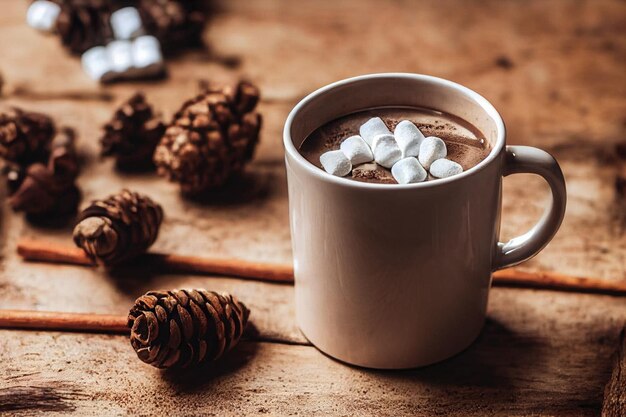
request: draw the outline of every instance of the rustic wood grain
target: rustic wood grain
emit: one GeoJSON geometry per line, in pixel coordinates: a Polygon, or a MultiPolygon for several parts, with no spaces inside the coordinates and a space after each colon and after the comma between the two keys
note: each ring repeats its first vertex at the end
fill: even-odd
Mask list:
{"type": "MultiPolygon", "coordinates": [[[[225,2],[204,36],[211,49],[188,52],[170,63],[168,81],[98,87],[83,75],[78,60],[65,56],[56,39],[39,34],[23,24],[27,1],[5,2],[0,15],[0,69],[6,82],[0,108],[16,105],[52,114],[60,123],[76,127],[85,169],[79,180],[85,202],[124,187],[138,188],[162,204],[167,214],[155,251],[282,263],[291,259],[281,132],[285,116],[298,99],[315,88],[344,77],[370,72],[407,71],[431,74],[461,82],[490,99],[506,119],[509,143],[539,146],[550,150],[562,164],[568,186],[569,203],[562,229],[548,248],[523,267],[612,280],[626,279],[626,237],[621,206],[614,188],[617,166],[614,147],[626,137],[626,79],[622,71],[626,55],[626,3],[616,0],[498,2],[467,3],[460,0],[392,1],[339,1],[240,0],[225,2]],[[152,175],[124,175],[113,171],[112,162],[98,159],[99,126],[109,119],[114,107],[140,88],[167,119],[185,99],[196,92],[198,80],[231,81],[242,75],[261,85],[264,96],[260,108],[265,118],[262,143],[245,177],[201,201],[182,200],[176,187],[152,175]]],[[[123,336],[0,331],[0,412],[28,415],[49,411],[58,414],[93,415],[207,414],[460,415],[599,415],[604,385],[608,381],[620,329],[626,318],[625,302],[616,297],[495,288],[490,298],[488,323],[477,343],[449,362],[408,372],[372,372],[341,365],[308,346],[245,342],[221,367],[193,375],[163,374],[139,362],[123,336]]],[[[307,343],[294,322],[293,287],[210,277],[154,275],[141,268],[118,274],[72,267],[25,264],[15,255],[15,244],[20,237],[43,237],[67,245],[71,227],[52,228],[32,225],[3,207],[0,216],[0,308],[125,314],[135,297],[152,288],[203,287],[233,292],[251,307],[253,326],[265,340],[307,343]]],[[[538,178],[516,175],[504,180],[503,239],[525,232],[541,214],[547,190],[538,178]]]]}
{"type": "Polygon", "coordinates": [[[167,410],[176,415],[247,415],[265,413],[273,415],[367,415],[386,416],[409,415],[538,415],[566,416],[597,415],[601,407],[604,385],[611,374],[611,361],[626,308],[621,299],[607,296],[564,294],[530,290],[496,289],[492,294],[489,317],[483,332],[475,344],[451,360],[421,369],[398,372],[371,371],[347,366],[327,357],[312,347],[243,342],[217,367],[181,374],[160,372],[138,360],[126,337],[52,332],[0,331],[0,355],[3,359],[3,387],[10,392],[18,387],[47,388],[63,397],[62,404],[77,415],[161,415],[167,410]]]}
{"type": "Polygon", "coordinates": [[[611,377],[605,389],[602,411],[602,415],[606,417],[618,417],[626,415],[626,325],[621,332],[618,349],[615,355],[615,359],[611,377]]]}

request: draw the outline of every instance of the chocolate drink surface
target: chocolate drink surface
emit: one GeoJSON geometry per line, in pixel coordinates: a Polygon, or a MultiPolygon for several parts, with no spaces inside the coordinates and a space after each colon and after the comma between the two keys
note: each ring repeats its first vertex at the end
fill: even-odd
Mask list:
{"type": "MultiPolygon", "coordinates": [[[[491,149],[484,136],[477,128],[464,120],[454,116],[426,108],[404,107],[382,107],[358,112],[341,117],[329,122],[315,130],[304,140],[299,150],[302,156],[314,165],[321,169],[320,156],[326,152],[340,149],[341,142],[354,135],[359,135],[359,128],[371,118],[378,117],[382,119],[389,130],[393,133],[397,124],[405,119],[414,123],[425,137],[434,136],[441,139],[445,142],[447,150],[446,158],[461,165],[464,171],[474,167],[488,156],[491,149]]],[[[384,167],[372,161],[367,163],[353,165],[351,172],[347,174],[345,178],[358,181],[389,184],[398,184],[390,169],[384,167]]],[[[437,179],[429,173],[425,181],[437,179]]]]}

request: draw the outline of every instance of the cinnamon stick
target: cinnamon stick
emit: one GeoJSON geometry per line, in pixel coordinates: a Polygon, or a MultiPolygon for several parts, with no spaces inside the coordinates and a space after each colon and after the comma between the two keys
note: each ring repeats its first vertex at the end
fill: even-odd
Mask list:
{"type": "Polygon", "coordinates": [[[52,312],[20,310],[0,310],[0,328],[15,328],[44,330],[75,331],[106,333],[128,333],[127,320],[127,316],[102,314],[76,313],[52,312]]]}
{"type": "MultiPolygon", "coordinates": [[[[275,282],[293,283],[293,269],[290,265],[254,262],[236,259],[220,259],[157,253],[148,253],[140,256],[139,260],[158,269],[173,272],[196,274],[213,274],[275,282]]],[[[95,262],[85,254],[83,250],[75,247],[55,244],[43,241],[28,239],[23,239],[18,242],[17,249],[18,254],[28,261],[70,264],[86,266],[96,266],[95,262]]]]}
{"type": "Polygon", "coordinates": [[[57,243],[26,239],[21,239],[17,245],[17,252],[25,260],[30,261],[54,263],[68,264],[88,266],[96,266],[96,264],[92,259],[88,257],[82,249],[75,247],[57,244],[57,243]]]}
{"type": "MultiPolygon", "coordinates": [[[[140,256],[141,260],[163,271],[196,274],[213,274],[265,281],[285,283],[293,283],[293,269],[291,265],[256,262],[234,259],[219,259],[156,253],[150,253],[140,256]]],[[[608,294],[615,295],[626,295],[626,280],[612,281],[603,279],[587,277],[579,277],[553,272],[533,272],[521,270],[517,268],[510,268],[497,271],[493,274],[493,286],[522,287],[608,294]]],[[[23,239],[18,243],[17,252],[27,261],[47,262],[91,266],[96,265],[81,249],[47,242],[29,239],[23,239]]]]}
{"type": "Polygon", "coordinates": [[[238,259],[222,259],[198,257],[171,254],[149,253],[142,256],[154,265],[161,266],[169,271],[194,274],[211,274],[229,276],[274,282],[289,283],[293,283],[293,269],[291,265],[284,264],[264,263],[247,261],[238,259]]]}
{"type": "MultiPolygon", "coordinates": [[[[124,315],[115,315],[88,313],[72,313],[26,310],[0,310],[0,329],[22,329],[46,331],[69,331],[86,333],[127,334],[131,331],[127,325],[128,316],[124,315]]],[[[295,341],[278,336],[261,334],[255,327],[248,325],[244,332],[244,339],[260,342],[311,346],[310,342],[295,341]]]]}
{"type": "Polygon", "coordinates": [[[585,292],[615,295],[626,295],[626,280],[615,281],[598,278],[572,276],[556,272],[540,271],[535,272],[522,270],[518,268],[507,268],[493,273],[493,285],[501,286],[537,288],[565,291],[585,292]]]}

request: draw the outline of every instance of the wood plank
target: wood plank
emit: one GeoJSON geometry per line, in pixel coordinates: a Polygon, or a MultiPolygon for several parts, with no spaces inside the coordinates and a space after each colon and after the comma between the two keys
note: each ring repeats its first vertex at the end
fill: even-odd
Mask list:
{"type": "MultiPolygon", "coordinates": [[[[473,5],[458,0],[388,1],[383,8],[377,0],[297,2],[284,0],[226,1],[204,36],[212,50],[192,52],[168,63],[171,77],[166,83],[122,84],[101,88],[84,77],[77,59],[66,57],[55,39],[41,35],[23,23],[27,2],[10,2],[0,15],[1,69],[7,83],[0,107],[18,105],[52,114],[61,123],[77,127],[85,168],[80,180],[86,201],[127,186],[144,192],[163,204],[167,215],[156,250],[281,262],[291,259],[281,132],[285,117],[297,100],[311,90],[338,79],[367,72],[404,71],[427,73],[464,83],[490,99],[506,119],[510,143],[545,147],[561,161],[568,184],[569,203],[563,227],[551,245],[525,267],[615,279],[626,279],[626,229],[619,219],[623,208],[613,186],[618,167],[613,147],[626,137],[626,86],[621,64],[625,58],[626,3],[609,0],[504,2],[493,0],[473,5]],[[97,157],[99,129],[119,103],[140,88],[168,118],[186,98],[195,93],[198,80],[231,81],[242,75],[261,85],[265,98],[260,106],[265,118],[261,147],[245,178],[202,202],[180,199],[176,186],[151,175],[125,175],[113,172],[111,161],[101,162],[97,157]],[[242,64],[237,69],[223,65],[222,56],[239,58],[242,64]]],[[[93,335],[0,331],[0,411],[30,414],[44,411],[83,415],[124,414],[309,414],[430,415],[434,414],[503,415],[595,415],[600,411],[603,387],[609,377],[618,332],[626,317],[623,299],[609,297],[526,290],[494,289],[489,306],[489,321],[477,344],[450,361],[414,372],[371,372],[341,365],[310,347],[246,342],[229,360],[212,371],[188,375],[162,374],[138,362],[124,337],[93,335]]],[[[41,236],[67,244],[71,227],[52,229],[32,226],[3,207],[0,216],[0,307],[123,314],[139,294],[155,288],[198,287],[231,291],[249,304],[257,332],[268,339],[307,343],[294,322],[293,287],[213,278],[177,275],[151,276],[140,269],[120,276],[74,267],[23,264],[15,255],[15,243],[20,236],[41,236]]],[[[537,179],[518,175],[504,181],[503,237],[510,237],[526,231],[541,213],[546,187],[537,179]]]]}
{"type": "Polygon", "coordinates": [[[608,417],[618,417],[626,415],[626,325],[622,330],[614,362],[613,370],[609,381],[604,392],[604,398],[602,410],[602,415],[608,417]]]}
{"type": "Polygon", "coordinates": [[[162,414],[166,409],[177,414],[210,415],[288,414],[377,415],[526,415],[537,414],[563,416],[597,415],[601,406],[603,387],[611,372],[611,359],[626,312],[622,299],[604,296],[552,293],[546,291],[495,289],[491,300],[489,319],[483,332],[475,344],[451,360],[425,368],[400,372],[371,371],[347,366],[325,356],[312,347],[245,342],[216,367],[185,373],[161,372],[138,361],[126,337],[49,332],[0,331],[0,357],[4,358],[0,378],[0,412],[19,405],[27,408],[24,413],[53,409],[60,414],[94,415],[129,414],[162,414]]]}

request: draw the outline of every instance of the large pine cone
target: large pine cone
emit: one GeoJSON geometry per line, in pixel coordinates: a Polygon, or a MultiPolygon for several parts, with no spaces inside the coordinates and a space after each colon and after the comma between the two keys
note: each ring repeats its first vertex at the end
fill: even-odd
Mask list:
{"type": "Polygon", "coordinates": [[[184,368],[206,362],[217,360],[237,344],[245,328],[250,312],[246,306],[231,295],[200,289],[194,290],[151,291],[136,300],[128,316],[128,325],[131,329],[130,341],[138,356],[142,361],[159,368],[168,368],[173,367],[184,368]]]}
{"type": "Polygon", "coordinates": [[[139,0],[138,7],[145,27],[149,33],[158,38],[165,52],[175,52],[183,48],[200,44],[202,33],[208,17],[208,0],[139,0]]]}
{"type": "Polygon", "coordinates": [[[147,103],[143,94],[136,93],[116,111],[111,121],[104,126],[104,135],[101,139],[102,155],[107,156],[115,156],[118,167],[124,169],[139,169],[153,167],[152,157],[155,149],[165,130],[165,126],[158,117],[154,115],[152,107],[147,103]]]}
{"type": "Polygon", "coordinates": [[[124,190],[103,200],[96,200],[88,207],[80,213],[73,234],[73,239],[77,246],[82,248],[88,255],[98,262],[108,265],[116,264],[136,256],[146,251],[156,240],[163,215],[162,207],[148,197],[135,192],[124,190]]]}
{"type": "Polygon", "coordinates": [[[80,200],[80,192],[74,183],[79,171],[79,162],[75,147],[75,134],[73,130],[68,128],[62,128],[52,143],[50,154],[47,165],[37,162],[25,168],[15,164],[9,165],[5,168],[11,196],[9,203],[15,211],[22,211],[34,217],[46,215],[67,215],[75,212],[80,200]]]}
{"type": "Polygon", "coordinates": [[[48,159],[49,146],[55,132],[55,127],[51,118],[43,114],[25,111],[18,108],[13,109],[0,115],[0,156],[6,160],[23,165],[35,162],[44,162],[48,159]]]}
{"type": "Polygon", "coordinates": [[[112,2],[109,0],[73,0],[60,2],[61,10],[56,24],[57,30],[63,44],[74,54],[81,54],[92,47],[105,44],[113,38],[112,31],[110,24],[110,18],[112,11],[112,2]]]}
{"type": "Polygon", "coordinates": [[[234,88],[209,89],[204,93],[184,103],[182,107],[175,115],[172,124],[166,131],[155,152],[154,159],[160,174],[168,176],[170,180],[179,182],[184,193],[195,194],[222,185],[234,174],[239,173],[252,157],[258,141],[262,119],[260,114],[253,111],[259,99],[259,90],[250,83],[241,82],[234,88]]]}

